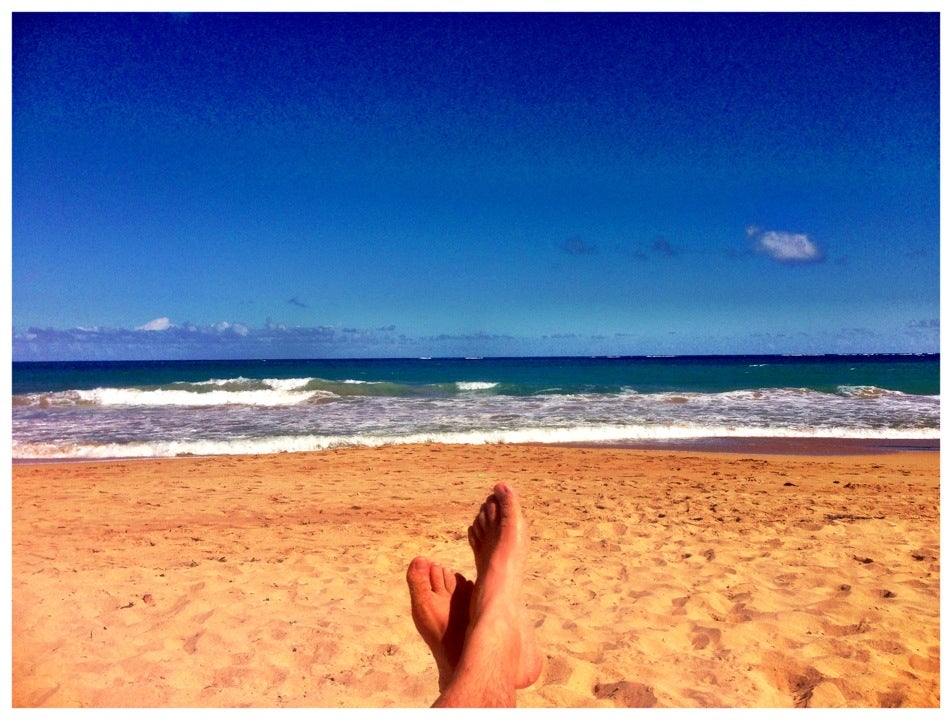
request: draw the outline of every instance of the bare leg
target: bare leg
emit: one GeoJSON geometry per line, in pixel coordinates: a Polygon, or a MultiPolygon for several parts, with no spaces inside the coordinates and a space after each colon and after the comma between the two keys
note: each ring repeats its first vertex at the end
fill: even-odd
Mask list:
{"type": "MultiPolygon", "coordinates": [[[[515,520],[506,531],[516,543],[514,555],[506,559],[516,566],[511,568],[513,578],[517,581],[511,587],[513,595],[513,608],[519,620],[520,660],[514,679],[516,689],[524,689],[533,684],[539,676],[542,668],[542,656],[537,646],[534,628],[526,609],[522,593],[522,581],[528,554],[529,538],[528,529],[515,490],[501,482],[494,489],[494,494],[488,497],[469,530],[468,535],[477,567],[477,589],[480,583],[479,579],[483,573],[483,563],[490,563],[494,540],[491,529],[486,529],[494,506],[515,520]],[[507,499],[507,507],[503,508],[499,498],[507,499]]],[[[475,605],[471,604],[470,615],[474,615],[475,605]]]]}
{"type": "Polygon", "coordinates": [[[441,692],[446,688],[460,659],[466,631],[470,620],[470,599],[474,584],[458,573],[422,557],[417,557],[410,564],[407,571],[407,580],[410,592],[411,612],[416,627],[433,654],[439,673],[439,687],[441,692]]]}
{"type": "Polygon", "coordinates": [[[434,706],[453,707],[473,707],[514,706],[516,687],[525,687],[535,681],[541,671],[542,660],[535,643],[534,633],[526,617],[522,588],[522,581],[528,554],[528,531],[516,492],[500,482],[482,506],[469,530],[469,537],[476,561],[477,576],[470,605],[470,624],[456,671],[434,706]]]}

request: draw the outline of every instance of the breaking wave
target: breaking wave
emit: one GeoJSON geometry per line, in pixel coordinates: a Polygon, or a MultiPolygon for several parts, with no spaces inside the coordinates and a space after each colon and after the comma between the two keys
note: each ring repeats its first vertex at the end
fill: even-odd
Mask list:
{"type": "Polygon", "coordinates": [[[12,446],[14,459],[64,459],[299,452],[341,447],[412,443],[597,443],[757,437],[928,440],[940,438],[940,396],[919,395],[884,389],[874,384],[828,384],[822,388],[772,387],[709,390],[686,380],[661,386],[635,382],[594,382],[539,376],[537,361],[526,361],[508,375],[478,375],[390,371],[386,364],[363,380],[363,366],[337,380],[308,376],[307,369],[290,372],[288,378],[223,377],[118,387],[106,382],[100,387],[20,393],[12,398],[12,446]]]}

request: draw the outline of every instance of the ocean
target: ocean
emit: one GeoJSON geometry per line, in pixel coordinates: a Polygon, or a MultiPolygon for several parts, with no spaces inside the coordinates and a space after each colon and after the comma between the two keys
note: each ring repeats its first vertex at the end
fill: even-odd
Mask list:
{"type": "Polygon", "coordinates": [[[755,356],[400,359],[12,363],[12,455],[14,460],[160,457],[313,451],[349,446],[424,442],[447,443],[667,443],[739,438],[825,438],[919,442],[940,440],[939,355],[755,356]]]}

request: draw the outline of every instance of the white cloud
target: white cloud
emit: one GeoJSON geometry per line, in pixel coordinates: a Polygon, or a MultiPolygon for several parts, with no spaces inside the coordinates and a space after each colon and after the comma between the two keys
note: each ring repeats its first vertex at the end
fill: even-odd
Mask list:
{"type": "Polygon", "coordinates": [[[245,325],[237,322],[233,323],[226,321],[221,322],[211,326],[212,329],[220,334],[232,334],[244,337],[249,334],[249,328],[245,325]]]}
{"type": "Polygon", "coordinates": [[[754,247],[759,252],[765,253],[779,262],[815,262],[822,259],[822,254],[819,247],[806,234],[777,231],[767,231],[759,233],[752,228],[748,228],[748,236],[753,237],[754,247]]]}
{"type": "Polygon", "coordinates": [[[160,317],[162,318],[157,318],[143,325],[136,328],[136,330],[145,331],[163,331],[167,330],[171,327],[171,323],[169,317],[160,317]]]}

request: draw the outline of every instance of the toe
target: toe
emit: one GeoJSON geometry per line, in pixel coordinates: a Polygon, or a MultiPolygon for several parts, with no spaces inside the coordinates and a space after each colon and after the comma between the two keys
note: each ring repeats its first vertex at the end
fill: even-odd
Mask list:
{"type": "Polygon", "coordinates": [[[494,488],[494,492],[493,499],[499,509],[505,508],[508,510],[518,508],[518,497],[513,488],[504,483],[498,483],[494,488]]]}
{"type": "Polygon", "coordinates": [[[500,501],[494,496],[490,496],[484,506],[484,510],[483,514],[485,518],[485,528],[493,527],[496,523],[500,514],[500,501]]]}
{"type": "Polygon", "coordinates": [[[482,505],[473,523],[483,535],[491,525],[492,518],[494,514],[496,503],[494,498],[491,495],[482,505]]]}
{"type": "Polygon", "coordinates": [[[442,568],[442,587],[446,593],[452,595],[456,588],[459,575],[449,568],[442,568]]]}
{"type": "Polygon", "coordinates": [[[475,523],[468,528],[468,537],[469,543],[473,551],[478,554],[482,548],[481,535],[476,531],[475,523]]]}
{"type": "Polygon", "coordinates": [[[429,578],[430,588],[433,592],[442,593],[446,590],[444,578],[444,567],[435,562],[430,565],[429,572],[429,578]]]}
{"type": "Polygon", "coordinates": [[[415,557],[409,564],[406,577],[411,590],[428,590],[431,586],[430,573],[432,564],[427,558],[421,557],[415,557]]]}

